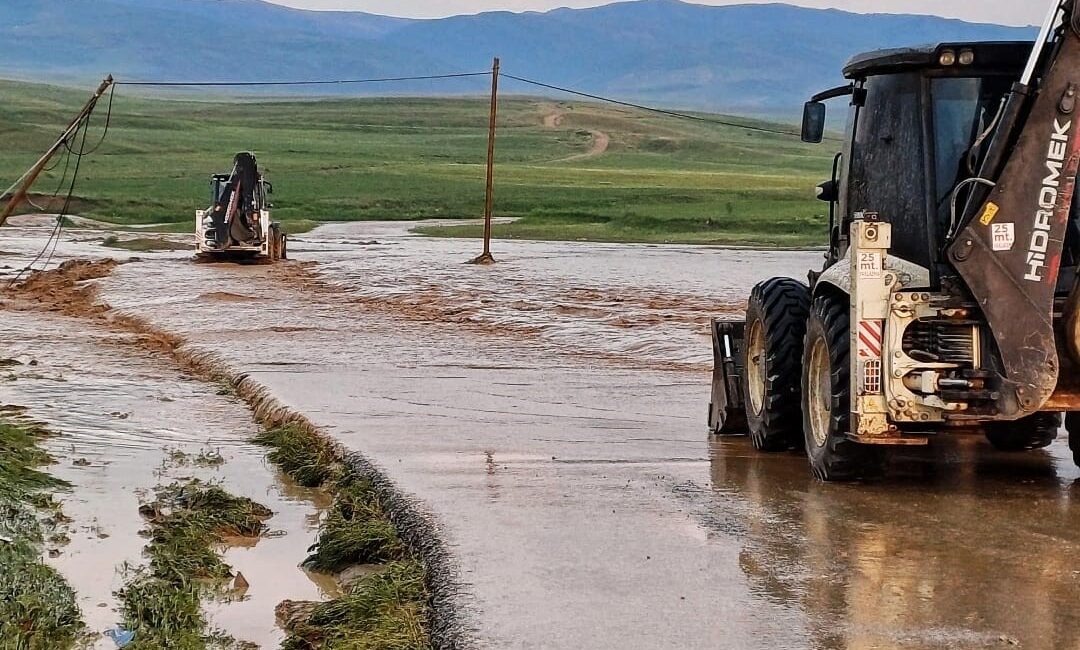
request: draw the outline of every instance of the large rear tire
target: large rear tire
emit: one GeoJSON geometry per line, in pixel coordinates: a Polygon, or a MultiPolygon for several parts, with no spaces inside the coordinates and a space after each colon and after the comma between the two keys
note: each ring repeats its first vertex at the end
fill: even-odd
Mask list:
{"type": "Polygon", "coordinates": [[[1074,463],[1080,467],[1080,413],[1074,413],[1070,412],[1065,415],[1065,425],[1068,432],[1070,449],[1073,455],[1074,463]]]}
{"type": "Polygon", "coordinates": [[[882,473],[884,458],[879,449],[857,443],[846,437],[850,430],[850,333],[848,300],[823,294],[815,300],[810,311],[803,354],[802,405],[804,439],[811,470],[822,481],[847,481],[877,477],[882,473]]]}
{"type": "Polygon", "coordinates": [[[800,351],[805,333],[810,298],[808,288],[798,281],[787,278],[776,278],[758,284],[752,292],[747,310],[746,339],[746,361],[743,383],[748,427],[754,448],[767,452],[784,451],[797,447],[801,424],[800,399],[800,351]]]}
{"type": "Polygon", "coordinates": [[[1045,448],[1055,441],[1062,425],[1062,415],[1058,413],[1043,413],[1034,414],[1016,421],[1008,422],[994,422],[986,425],[986,437],[992,445],[1000,451],[1013,452],[1027,451],[1045,448]]]}
{"type": "Polygon", "coordinates": [[[283,235],[277,223],[272,223],[269,229],[267,247],[267,257],[269,262],[274,262],[278,261],[284,257],[283,235]]]}

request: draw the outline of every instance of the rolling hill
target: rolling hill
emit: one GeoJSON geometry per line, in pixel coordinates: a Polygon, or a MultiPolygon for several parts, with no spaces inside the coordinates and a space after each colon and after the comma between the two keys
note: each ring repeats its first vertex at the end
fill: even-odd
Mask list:
{"type": "MultiPolygon", "coordinates": [[[[791,113],[809,93],[837,82],[839,68],[850,55],[867,49],[950,40],[1012,40],[1032,37],[1033,30],[976,24],[925,16],[867,15],[775,5],[700,6],[671,0],[640,0],[581,10],[561,9],[543,13],[497,12],[432,20],[411,20],[357,13],[302,11],[255,0],[5,0],[4,22],[0,23],[0,75],[38,81],[87,83],[108,73],[127,79],[250,80],[381,77],[482,70],[498,55],[509,73],[623,98],[680,107],[749,112],[791,113]]],[[[382,94],[474,93],[483,91],[483,79],[354,87],[349,91],[382,94]]],[[[509,92],[537,92],[525,85],[507,82],[509,92]]]]}
{"type": "MultiPolygon", "coordinates": [[[[253,101],[164,100],[123,94],[115,102],[108,134],[99,151],[82,162],[73,205],[76,214],[120,225],[175,223],[175,232],[190,232],[193,211],[206,207],[208,174],[227,171],[236,151],[254,150],[262,170],[274,184],[274,215],[291,234],[318,221],[473,218],[482,214],[485,195],[488,109],[486,98],[354,98],[253,101]]],[[[639,112],[601,104],[506,97],[501,105],[496,174],[496,215],[522,218],[506,236],[655,242],[667,241],[795,244],[820,241],[825,232],[825,205],[815,199],[811,189],[829,174],[834,147],[802,144],[797,138],[639,112]]],[[[0,178],[12,182],[47,148],[87,94],[79,90],[0,80],[0,178]]],[[[35,186],[38,196],[21,210],[28,212],[58,210],[69,174],[60,160],[35,186]]],[[[106,117],[102,108],[92,119],[90,147],[102,132],[106,117]]]]}

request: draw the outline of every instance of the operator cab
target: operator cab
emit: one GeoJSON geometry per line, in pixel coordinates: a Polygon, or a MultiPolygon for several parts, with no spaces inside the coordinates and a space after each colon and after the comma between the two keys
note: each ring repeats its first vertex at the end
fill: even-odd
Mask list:
{"type": "Polygon", "coordinates": [[[226,174],[216,174],[211,177],[210,184],[211,191],[210,202],[211,205],[216,205],[220,203],[226,186],[230,179],[230,175],[226,174]]]}
{"type": "MultiPolygon", "coordinates": [[[[818,94],[805,107],[802,138],[807,142],[822,142],[825,129],[825,100],[849,96],[852,105],[842,152],[837,155],[832,180],[819,187],[819,198],[830,202],[830,244],[827,265],[832,265],[846,254],[849,226],[855,212],[874,212],[893,225],[892,254],[929,270],[932,286],[938,287],[943,271],[940,254],[952,227],[954,191],[962,181],[975,177],[982,155],[999,117],[1007,92],[1020,78],[1033,46],[1033,42],[987,42],[944,44],[914,48],[886,50],[859,55],[850,60],[843,72],[850,84],[818,94]]],[[[967,187],[955,196],[961,210],[967,195],[967,187]]]]}
{"type": "MultiPolygon", "coordinates": [[[[273,193],[273,187],[271,183],[260,178],[253,192],[243,198],[242,202],[253,210],[261,210],[272,207],[267,196],[273,193]]],[[[213,174],[210,180],[210,205],[219,205],[222,201],[223,196],[227,190],[231,190],[228,186],[231,178],[230,174],[213,174]]]]}

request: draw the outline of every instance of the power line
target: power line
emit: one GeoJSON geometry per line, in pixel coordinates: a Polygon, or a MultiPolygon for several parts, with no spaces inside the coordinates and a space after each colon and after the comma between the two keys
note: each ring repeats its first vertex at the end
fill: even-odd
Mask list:
{"type": "MultiPolygon", "coordinates": [[[[347,85],[414,81],[439,80],[491,76],[492,71],[375,78],[326,80],[254,81],[117,81],[116,85],[151,87],[271,87],[347,85]]],[[[509,74],[503,73],[506,78],[538,87],[666,116],[731,127],[750,131],[799,138],[801,134],[790,131],[746,124],[737,122],[653,107],[641,104],[616,99],[509,74]]],[[[825,138],[831,140],[839,140],[835,138],[825,138]]]]}
{"type": "Polygon", "coordinates": [[[530,79],[503,73],[504,77],[527,84],[608,103],[672,117],[732,127],[752,131],[801,138],[801,134],[795,132],[745,124],[697,115],[662,109],[616,99],[545,83],[530,79]]]}
{"type": "Polygon", "coordinates": [[[52,198],[57,198],[66,180],[71,158],[75,157],[75,164],[60,213],[58,214],[52,230],[44,245],[37,255],[10,280],[7,286],[10,288],[38,263],[47,254],[42,270],[47,269],[57,250],[63,232],[65,219],[69,214],[83,157],[90,155],[100,147],[101,141],[91,150],[87,150],[87,136],[92,115],[97,103],[96,99],[86,114],[79,122],[75,130],[68,137],[73,141],[81,138],[78,150],[74,150],[66,137],[63,144],[67,152],[63,176],[57,189],[52,198]]]}
{"type": "Polygon", "coordinates": [[[436,80],[488,76],[492,74],[489,70],[484,72],[454,73],[450,74],[358,79],[320,80],[268,81],[259,82],[249,81],[193,81],[117,81],[115,85],[166,87],[239,87],[294,86],[341,85],[413,81],[436,80]]]}
{"type": "MultiPolygon", "coordinates": [[[[49,195],[50,199],[54,199],[58,196],[66,181],[72,154],[66,151],[65,155],[58,156],[56,162],[50,167],[43,170],[44,174],[55,170],[62,163],[65,165],[58,185],[54,191],[49,195]]],[[[24,200],[40,212],[44,213],[47,209],[34,202],[29,193],[24,200]]],[[[0,200],[7,199],[5,194],[0,200]]]]}
{"type": "MultiPolygon", "coordinates": [[[[86,145],[90,122],[93,111],[86,115],[83,127],[79,152],[75,153],[76,160],[65,202],[58,217],[58,223],[53,246],[42,268],[46,271],[57,249],[63,232],[65,220],[69,213],[83,157],[89,155],[99,148],[104,139],[95,146],[92,151],[87,151],[86,145]]],[[[110,94],[110,105],[112,96],[110,94]]]]}
{"type": "MultiPolygon", "coordinates": [[[[104,128],[101,137],[91,150],[87,151],[83,150],[80,156],[87,156],[96,153],[101,147],[105,141],[110,129],[113,110],[113,104],[117,85],[113,84],[110,89],[109,100],[104,128]]],[[[89,115],[87,121],[87,129],[89,125],[89,115]]],[[[85,144],[85,136],[84,138],[84,146],[85,144]]]]}

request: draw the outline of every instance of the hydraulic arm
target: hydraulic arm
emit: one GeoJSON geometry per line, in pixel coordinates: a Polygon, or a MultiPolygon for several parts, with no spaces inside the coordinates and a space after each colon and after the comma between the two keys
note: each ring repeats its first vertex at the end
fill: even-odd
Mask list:
{"type": "Polygon", "coordinates": [[[1072,207],[1080,154],[1076,109],[1080,80],[1080,24],[1075,12],[1075,0],[1061,0],[1050,10],[1021,81],[1015,85],[1007,99],[1002,119],[975,182],[993,189],[976,193],[961,218],[946,253],[986,317],[1002,362],[1004,379],[1000,388],[1002,415],[1016,419],[1042,410],[1057,387],[1061,363],[1054,326],[1054,312],[1062,253],[1072,207]]]}
{"type": "Polygon", "coordinates": [[[236,154],[233,170],[227,183],[212,207],[210,214],[218,246],[227,246],[230,238],[241,243],[259,239],[259,211],[264,208],[258,204],[257,186],[260,178],[255,157],[249,153],[236,154]]]}

